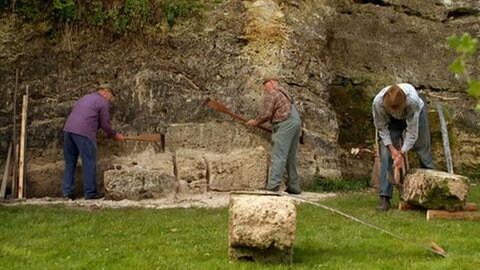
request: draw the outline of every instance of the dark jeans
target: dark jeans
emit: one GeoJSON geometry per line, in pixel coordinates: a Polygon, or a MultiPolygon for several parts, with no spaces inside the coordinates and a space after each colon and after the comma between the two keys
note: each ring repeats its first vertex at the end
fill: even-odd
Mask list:
{"type": "Polygon", "coordinates": [[[84,192],[85,198],[91,198],[97,194],[96,173],[96,159],[97,147],[95,141],[87,137],[68,132],[64,132],[64,151],[65,167],[63,181],[63,196],[72,196],[74,192],[74,176],[79,154],[82,160],[84,192]]]}
{"type": "MultiPolygon", "coordinates": [[[[431,150],[430,129],[429,131],[426,103],[419,116],[418,138],[412,149],[417,155],[420,161],[420,164],[422,168],[434,169],[435,166],[433,160],[431,150]]],[[[388,180],[388,176],[389,174],[393,176],[393,161],[387,147],[380,141],[381,161],[380,184],[380,196],[392,198],[393,186],[388,180]]],[[[403,132],[406,128],[406,120],[399,120],[392,118],[389,124],[390,135],[394,146],[399,146],[403,132]]]]}

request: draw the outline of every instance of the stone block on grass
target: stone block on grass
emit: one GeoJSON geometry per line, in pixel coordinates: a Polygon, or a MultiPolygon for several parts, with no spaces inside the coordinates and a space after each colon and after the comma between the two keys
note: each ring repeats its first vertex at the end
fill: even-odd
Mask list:
{"type": "Polygon", "coordinates": [[[469,189],[469,181],[467,177],[440,171],[423,169],[410,170],[404,181],[402,199],[410,204],[419,206],[428,209],[460,210],[465,205],[466,199],[469,189]]]}
{"type": "Polygon", "coordinates": [[[270,263],[291,263],[293,255],[293,246],[296,234],[296,208],[291,198],[274,195],[262,194],[255,195],[247,194],[232,194],[230,199],[229,218],[229,256],[231,260],[242,260],[263,262],[270,263]]]}

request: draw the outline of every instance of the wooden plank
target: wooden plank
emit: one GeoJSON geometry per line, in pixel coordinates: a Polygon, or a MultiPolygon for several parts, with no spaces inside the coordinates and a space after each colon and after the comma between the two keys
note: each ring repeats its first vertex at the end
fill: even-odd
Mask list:
{"type": "Polygon", "coordinates": [[[4,173],[0,188],[0,199],[4,199],[6,194],[6,186],[10,172],[10,160],[12,155],[12,151],[13,145],[14,144],[10,143],[8,148],[8,152],[6,160],[4,173]]]}
{"type": "Polygon", "coordinates": [[[426,214],[426,219],[429,220],[439,219],[456,220],[480,220],[480,213],[477,211],[463,211],[451,212],[443,210],[428,210],[426,214]]]}
{"type": "MultiPolygon", "coordinates": [[[[424,209],[424,208],[414,205],[404,201],[400,201],[398,205],[398,210],[402,211],[413,210],[420,210],[424,209]]],[[[475,203],[466,203],[464,207],[463,207],[461,211],[477,211],[478,209],[477,204],[475,203]]]]}
{"type": "Polygon", "coordinates": [[[161,135],[163,134],[139,134],[141,135],[133,136],[124,136],[124,140],[142,141],[147,142],[161,142],[161,135]]]}
{"type": "MultiPolygon", "coordinates": [[[[26,132],[27,116],[28,98],[28,94],[23,95],[22,106],[21,125],[20,140],[19,163],[19,170],[18,183],[17,198],[21,199],[24,198],[24,182],[25,174],[24,176],[25,170],[25,160],[26,138],[26,132]]],[[[28,86],[27,88],[27,94],[28,92],[28,86]]]]}

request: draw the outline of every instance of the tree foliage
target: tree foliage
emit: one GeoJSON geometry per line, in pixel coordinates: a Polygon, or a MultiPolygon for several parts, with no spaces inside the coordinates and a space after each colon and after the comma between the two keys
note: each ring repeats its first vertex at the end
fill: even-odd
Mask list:
{"type": "Polygon", "coordinates": [[[472,37],[469,33],[465,33],[460,36],[454,35],[448,38],[448,45],[456,51],[457,55],[455,59],[449,67],[450,71],[458,75],[464,76],[467,81],[468,91],[467,89],[468,94],[476,98],[477,100],[476,110],[480,111],[480,80],[471,78],[471,72],[469,69],[468,61],[472,58],[474,58],[477,51],[478,45],[478,39],[472,37]]]}

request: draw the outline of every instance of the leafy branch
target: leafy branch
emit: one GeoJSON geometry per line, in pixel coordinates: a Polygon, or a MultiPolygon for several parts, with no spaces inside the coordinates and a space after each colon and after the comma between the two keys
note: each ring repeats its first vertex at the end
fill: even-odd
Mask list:
{"type": "Polygon", "coordinates": [[[449,67],[450,71],[451,71],[457,75],[463,75],[466,79],[468,86],[467,93],[477,99],[476,111],[480,111],[480,80],[476,79],[472,79],[470,70],[467,62],[470,58],[474,56],[477,51],[478,43],[479,43],[477,38],[473,38],[469,33],[465,33],[461,36],[453,35],[448,38],[448,43],[450,47],[454,49],[458,55],[449,67]]]}

